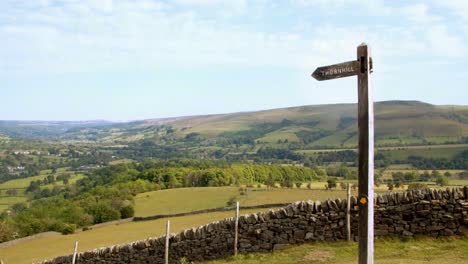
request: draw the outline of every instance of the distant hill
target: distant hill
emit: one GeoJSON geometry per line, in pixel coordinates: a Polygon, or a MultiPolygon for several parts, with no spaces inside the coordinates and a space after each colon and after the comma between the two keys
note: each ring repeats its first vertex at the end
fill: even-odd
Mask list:
{"type": "MultiPolygon", "coordinates": [[[[97,141],[105,143],[128,142],[147,140],[166,142],[192,142],[200,145],[247,144],[261,144],[275,146],[298,144],[305,148],[354,147],[357,143],[357,104],[333,104],[331,105],[317,105],[293,107],[250,112],[144,120],[125,123],[113,123],[102,121],[88,123],[84,122],[41,123],[14,121],[0,121],[0,133],[10,136],[31,138],[97,141]]],[[[386,101],[375,103],[375,135],[377,145],[386,146],[421,144],[465,143],[468,133],[468,106],[438,106],[416,101],[386,101]]]]}

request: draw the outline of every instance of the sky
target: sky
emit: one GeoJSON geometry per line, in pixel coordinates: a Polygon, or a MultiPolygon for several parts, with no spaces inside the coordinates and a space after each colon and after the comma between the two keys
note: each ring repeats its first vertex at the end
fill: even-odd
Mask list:
{"type": "Polygon", "coordinates": [[[102,119],[116,121],[260,110],[290,106],[357,102],[357,81],[355,77],[319,82],[309,76],[317,67],[356,59],[356,47],[363,42],[370,44],[374,65],[372,80],[375,100],[417,100],[435,104],[468,105],[468,0],[428,0],[422,1],[380,0],[121,0],[1,0],[0,6],[0,120],[93,120],[102,119]]]}

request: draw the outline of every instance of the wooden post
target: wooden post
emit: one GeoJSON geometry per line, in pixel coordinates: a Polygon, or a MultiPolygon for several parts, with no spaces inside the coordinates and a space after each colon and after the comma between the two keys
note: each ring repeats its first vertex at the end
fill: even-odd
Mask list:
{"type": "Polygon", "coordinates": [[[75,242],[73,257],[72,260],[72,264],[75,264],[76,262],[77,251],[78,245],[78,241],[75,242]]]}
{"type": "Polygon", "coordinates": [[[170,229],[170,222],[168,219],[166,226],[166,231],[165,248],[165,262],[163,263],[168,264],[169,262],[169,245],[170,229]]]}
{"type": "Polygon", "coordinates": [[[359,207],[359,226],[358,230],[359,236],[359,264],[373,264],[374,236],[374,150],[374,118],[373,107],[372,90],[370,86],[370,74],[372,70],[372,59],[368,45],[364,43],[357,47],[357,59],[360,63],[360,70],[358,74],[358,117],[359,139],[359,181],[358,185],[359,191],[358,199],[359,207]]]}
{"type": "Polygon", "coordinates": [[[351,192],[350,183],[347,183],[347,207],[346,220],[347,236],[347,240],[350,241],[351,241],[351,203],[350,204],[351,192]]]}
{"type": "Polygon", "coordinates": [[[239,214],[239,202],[236,203],[235,221],[235,226],[234,249],[234,256],[237,256],[238,250],[238,232],[239,214]]]}
{"type": "Polygon", "coordinates": [[[359,240],[359,264],[373,264],[373,251],[374,245],[373,241],[374,215],[374,120],[372,90],[370,86],[370,75],[373,65],[369,47],[364,43],[357,47],[357,60],[327,66],[319,67],[312,73],[312,77],[319,81],[334,79],[358,75],[358,116],[359,138],[359,177],[358,182],[359,192],[358,196],[359,212],[359,226],[358,230],[359,240]]]}

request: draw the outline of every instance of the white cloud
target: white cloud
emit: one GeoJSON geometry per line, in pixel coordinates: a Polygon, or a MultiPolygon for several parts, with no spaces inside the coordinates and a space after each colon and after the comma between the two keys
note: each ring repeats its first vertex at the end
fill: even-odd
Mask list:
{"type": "Polygon", "coordinates": [[[433,0],[433,1],[437,6],[449,9],[450,10],[458,16],[464,19],[468,19],[468,1],[464,0],[433,0]]]}
{"type": "Polygon", "coordinates": [[[421,23],[427,23],[438,22],[443,21],[441,17],[429,14],[429,7],[425,4],[412,4],[414,5],[410,5],[402,7],[399,10],[400,13],[409,20],[414,22],[421,23]]]}
{"type": "MultiPolygon", "coordinates": [[[[208,0],[178,0],[178,4],[189,7],[183,8],[161,2],[148,0],[135,2],[131,1],[105,1],[91,0],[83,1],[69,0],[60,5],[52,5],[46,1],[36,8],[11,6],[0,17],[0,70],[37,72],[96,71],[105,70],[162,67],[191,67],[207,65],[222,65],[275,66],[308,69],[313,65],[339,60],[353,59],[356,46],[364,40],[369,42],[383,62],[388,62],[390,57],[410,57],[416,55],[436,54],[443,57],[466,57],[466,40],[455,36],[443,25],[443,20],[431,14],[429,6],[421,4],[390,8],[381,1],[353,1],[382,14],[395,14],[401,17],[407,17],[413,24],[398,25],[374,24],[364,27],[354,24],[339,26],[333,24],[303,25],[302,29],[313,28],[310,34],[305,34],[299,30],[263,31],[250,26],[244,26],[204,15],[189,6],[210,6],[221,12],[229,12],[235,5],[249,13],[246,1],[208,0]]],[[[324,6],[328,3],[341,7],[351,2],[347,1],[302,0],[299,4],[324,6]]]]}
{"type": "Polygon", "coordinates": [[[467,52],[466,48],[466,44],[461,39],[456,36],[450,34],[445,26],[438,25],[440,26],[435,26],[430,28],[430,30],[426,31],[426,37],[428,41],[432,51],[436,53],[436,55],[444,57],[464,57],[466,52],[467,52]]]}

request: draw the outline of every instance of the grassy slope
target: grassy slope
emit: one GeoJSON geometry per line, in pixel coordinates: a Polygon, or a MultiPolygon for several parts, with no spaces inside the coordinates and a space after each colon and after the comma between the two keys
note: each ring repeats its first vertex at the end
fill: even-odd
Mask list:
{"type": "MultiPolygon", "coordinates": [[[[348,140],[352,142],[345,142],[346,133],[354,131],[357,126],[354,121],[342,128],[338,128],[341,118],[356,118],[356,104],[338,104],[334,105],[306,106],[268,110],[264,111],[193,117],[169,122],[173,126],[180,129],[185,128],[179,133],[186,134],[194,132],[210,135],[215,135],[225,131],[244,130],[261,122],[268,123],[278,123],[285,119],[298,123],[318,121],[314,129],[332,130],[336,134],[318,142],[314,145],[329,144],[339,145],[343,143],[347,145],[355,144],[353,138],[348,140]]],[[[417,137],[427,138],[441,144],[440,137],[444,140],[455,139],[461,135],[468,136],[468,124],[459,120],[467,117],[464,107],[440,107],[418,102],[390,102],[375,103],[376,115],[376,138],[383,141],[390,137],[400,137],[404,143],[416,143],[421,140],[417,137]]],[[[294,131],[294,125],[289,129],[283,128],[267,135],[266,140],[289,139],[295,139],[286,131],[294,131]]]]}
{"type": "MultiPolygon", "coordinates": [[[[164,190],[145,193],[137,195],[135,200],[136,204],[135,216],[147,216],[159,214],[169,214],[194,211],[204,209],[225,207],[228,200],[232,197],[236,197],[242,206],[247,206],[276,203],[293,202],[300,200],[323,200],[329,198],[345,198],[345,193],[340,190],[327,191],[323,190],[293,189],[275,189],[267,190],[263,188],[249,188],[246,195],[240,195],[237,187],[198,187],[196,188],[185,188],[164,190]]],[[[315,182],[313,188],[324,189],[325,182],[315,182]]]]}
{"type": "MultiPolygon", "coordinates": [[[[158,219],[158,220],[139,222],[128,222],[117,224],[111,224],[91,230],[70,235],[53,235],[21,242],[7,247],[0,247],[0,256],[7,263],[28,263],[70,253],[75,241],[79,241],[79,250],[84,251],[111,245],[125,243],[163,234],[165,230],[165,224],[168,219],[158,219]]],[[[238,188],[228,187],[221,187],[217,188],[174,189],[173,192],[161,191],[147,193],[152,199],[148,200],[145,193],[137,197],[137,208],[146,208],[146,211],[139,211],[147,214],[156,213],[165,213],[173,211],[182,211],[189,208],[181,202],[172,203],[173,208],[164,207],[156,198],[164,199],[171,197],[180,196],[179,201],[190,201],[192,210],[207,208],[203,202],[211,203],[214,208],[225,203],[219,196],[224,196],[227,200],[229,196],[223,194],[229,192],[236,193],[238,188]],[[215,198],[219,201],[210,201],[215,198]]],[[[240,196],[241,205],[250,205],[281,202],[290,202],[300,200],[323,200],[327,198],[344,197],[346,191],[340,190],[331,191],[298,189],[274,189],[270,191],[254,191],[250,188],[246,196],[240,196]]],[[[233,216],[233,212],[221,212],[171,218],[171,230],[175,233],[187,228],[203,225],[213,221],[233,216]]],[[[248,213],[260,211],[264,209],[255,209],[251,210],[241,210],[241,213],[248,213]]],[[[323,188],[323,183],[319,182],[312,187],[323,188]]],[[[276,263],[281,263],[282,257],[276,263]]]]}
{"type": "Polygon", "coordinates": [[[224,207],[229,198],[237,196],[239,193],[237,187],[224,187],[220,188],[214,187],[206,187],[204,188],[199,187],[195,188],[184,188],[163,190],[139,194],[135,197],[136,206],[135,216],[146,216],[158,214],[171,214],[213,208],[224,207]]]}
{"type": "MultiPolygon", "coordinates": [[[[70,254],[73,250],[74,242],[79,240],[79,252],[107,246],[126,243],[147,238],[153,236],[159,236],[165,234],[165,226],[167,219],[159,219],[154,221],[132,222],[110,225],[83,232],[70,235],[53,235],[41,238],[24,241],[8,247],[0,247],[0,257],[7,263],[18,263],[16,264],[36,262],[61,255],[70,254]]],[[[234,212],[221,212],[219,213],[213,213],[171,218],[171,232],[176,233],[188,228],[201,226],[213,221],[218,220],[234,216],[234,212]]],[[[260,210],[241,210],[242,214],[255,212],[260,210]]]]}
{"type": "MultiPolygon", "coordinates": [[[[50,170],[44,170],[39,173],[39,175],[30,177],[12,180],[5,182],[0,184],[0,195],[3,197],[0,197],[0,213],[7,209],[11,205],[16,203],[28,201],[25,194],[25,190],[29,185],[31,181],[42,180],[48,176],[46,175],[52,175],[56,176],[61,173],[66,171],[66,168],[59,168],[56,174],[52,174],[50,170]],[[5,194],[6,190],[12,188],[17,189],[18,195],[10,197],[5,194]]],[[[86,176],[82,174],[76,174],[71,172],[70,184],[74,183],[80,179],[84,178],[86,176]]],[[[63,181],[58,181],[53,184],[43,185],[42,184],[41,188],[53,188],[53,186],[64,186],[63,181]]]]}
{"type": "MultiPolygon", "coordinates": [[[[379,239],[375,241],[375,263],[389,264],[418,263],[444,263],[457,264],[468,263],[468,238],[452,238],[446,239],[421,238],[409,240],[405,242],[395,239],[379,239]]],[[[357,263],[357,243],[351,242],[339,242],[327,243],[312,243],[288,248],[284,250],[268,253],[241,255],[237,257],[208,262],[211,264],[226,263],[237,264],[257,264],[268,263],[272,264],[293,263],[319,263],[348,264],[357,263]]]]}
{"type": "MultiPolygon", "coordinates": [[[[116,124],[99,129],[94,129],[92,133],[98,133],[98,138],[107,142],[111,142],[116,139],[132,141],[151,137],[159,133],[158,127],[163,123],[174,127],[176,135],[183,137],[191,132],[199,133],[205,138],[212,138],[220,135],[224,132],[230,132],[243,131],[256,128],[263,124],[278,124],[285,119],[290,120],[290,124],[278,128],[255,139],[274,145],[278,140],[287,140],[291,142],[301,140],[297,137],[296,132],[305,131],[327,131],[331,134],[308,144],[308,148],[316,148],[320,146],[333,147],[354,147],[357,143],[357,137],[349,133],[355,133],[357,129],[356,116],[357,108],[355,104],[334,104],[330,105],[303,106],[266,110],[262,111],[187,117],[152,120],[146,120],[123,124],[116,124]]],[[[423,144],[425,140],[432,143],[439,144],[446,142],[456,142],[463,136],[468,136],[468,112],[465,106],[437,106],[415,101],[389,101],[375,103],[376,135],[377,145],[400,145],[423,144]]],[[[82,131],[68,132],[67,136],[79,138],[84,137],[86,132],[82,131]]]]}

